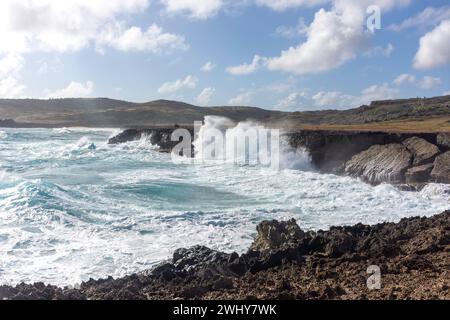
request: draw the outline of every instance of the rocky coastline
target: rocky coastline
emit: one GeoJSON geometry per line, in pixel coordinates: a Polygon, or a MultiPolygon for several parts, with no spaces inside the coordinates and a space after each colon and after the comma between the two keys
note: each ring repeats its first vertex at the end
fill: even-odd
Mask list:
{"type": "MultiPolygon", "coordinates": [[[[304,131],[287,132],[283,134],[292,148],[305,148],[310,155],[312,163],[319,172],[351,176],[372,184],[389,183],[406,190],[418,190],[428,183],[450,183],[450,133],[396,133],[374,132],[302,130],[304,131]]],[[[170,136],[175,128],[151,128],[147,129],[127,129],[109,140],[110,144],[122,143],[148,137],[152,144],[159,146],[161,152],[170,152],[178,142],[171,141],[170,136]]],[[[193,134],[193,128],[187,128],[193,134]]]]}
{"type": "Polygon", "coordinates": [[[151,270],[117,279],[90,280],[75,288],[60,288],[42,283],[20,284],[14,287],[0,285],[0,299],[89,299],[93,300],[134,299],[280,299],[450,299],[450,210],[432,217],[406,218],[397,223],[384,223],[372,226],[360,224],[354,226],[334,227],[327,231],[303,231],[294,220],[286,221],[264,221],[258,225],[255,239],[248,251],[242,254],[218,252],[202,246],[176,250],[172,258],[151,270]],[[372,268],[379,268],[380,286],[375,288],[367,285],[372,268]]]}

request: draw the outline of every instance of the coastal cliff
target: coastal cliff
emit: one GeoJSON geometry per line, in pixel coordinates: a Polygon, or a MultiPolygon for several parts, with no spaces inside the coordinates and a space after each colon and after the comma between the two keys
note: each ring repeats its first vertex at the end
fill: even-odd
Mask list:
{"type": "MultiPolygon", "coordinates": [[[[418,189],[429,182],[450,183],[450,133],[397,133],[375,132],[333,131],[301,130],[303,131],[285,132],[283,135],[293,149],[302,148],[307,150],[316,169],[324,173],[330,173],[346,175],[361,179],[371,184],[390,183],[410,189],[418,189]]],[[[155,128],[151,129],[128,129],[109,140],[110,145],[129,141],[138,140],[145,136],[150,138],[151,143],[159,146],[161,152],[169,152],[178,142],[171,141],[170,136],[174,128],[155,128]]],[[[188,129],[193,135],[193,129],[188,129]]]]}
{"type": "Polygon", "coordinates": [[[247,252],[242,254],[218,252],[202,246],[176,250],[172,258],[151,270],[117,279],[90,280],[75,288],[60,288],[42,283],[18,285],[14,287],[0,285],[0,299],[450,299],[450,211],[428,218],[406,218],[397,223],[386,223],[370,226],[360,224],[350,227],[334,227],[327,231],[303,231],[294,220],[282,222],[276,221],[264,221],[258,225],[255,240],[247,252]],[[380,271],[380,287],[368,287],[368,279],[375,268],[380,271]]]}

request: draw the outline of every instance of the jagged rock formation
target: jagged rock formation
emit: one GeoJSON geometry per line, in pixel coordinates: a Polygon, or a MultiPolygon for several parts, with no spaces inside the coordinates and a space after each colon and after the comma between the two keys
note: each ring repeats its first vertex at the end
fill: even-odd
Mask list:
{"type": "Polygon", "coordinates": [[[257,226],[258,234],[250,250],[243,254],[218,252],[202,246],[177,250],[171,260],[158,266],[152,270],[118,279],[91,280],[82,284],[79,288],[60,288],[40,283],[31,285],[21,284],[15,287],[0,286],[0,299],[218,299],[450,299],[450,211],[428,218],[404,218],[398,223],[386,223],[370,226],[360,224],[350,227],[333,227],[329,231],[303,232],[293,220],[285,222],[266,221],[257,226]],[[377,265],[381,271],[381,290],[369,290],[366,283],[368,277],[367,270],[370,265],[377,265]]]}

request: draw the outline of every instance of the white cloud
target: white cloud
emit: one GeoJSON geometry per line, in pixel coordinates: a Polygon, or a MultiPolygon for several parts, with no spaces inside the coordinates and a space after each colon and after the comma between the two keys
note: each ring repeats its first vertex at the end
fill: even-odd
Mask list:
{"type": "Polygon", "coordinates": [[[215,88],[207,87],[209,88],[204,88],[197,98],[196,99],[197,102],[201,105],[208,105],[212,97],[216,90],[215,88]]]}
{"type": "Polygon", "coordinates": [[[292,93],[290,94],[285,98],[279,101],[277,105],[275,107],[276,110],[285,111],[294,111],[302,109],[305,105],[305,101],[307,101],[305,92],[298,92],[296,93],[292,93]]]}
{"type": "Polygon", "coordinates": [[[393,82],[398,86],[405,84],[412,84],[416,82],[416,78],[414,75],[408,74],[405,73],[398,76],[393,82]]]}
{"type": "Polygon", "coordinates": [[[45,96],[49,99],[66,98],[82,98],[89,97],[93,92],[94,88],[94,84],[92,81],[88,81],[84,84],[72,81],[67,87],[55,91],[50,93],[45,96]]]}
{"type": "Polygon", "coordinates": [[[201,68],[201,71],[206,72],[210,72],[214,70],[214,69],[218,66],[210,61],[208,61],[208,62],[204,64],[201,68]]]}
{"type": "Polygon", "coordinates": [[[190,17],[196,19],[206,19],[214,16],[217,14],[224,4],[222,0],[161,0],[161,3],[166,7],[166,12],[172,14],[186,14],[190,17]]]}
{"type": "Polygon", "coordinates": [[[105,45],[110,46],[118,50],[126,52],[129,51],[138,51],[155,53],[170,52],[177,50],[186,50],[190,47],[185,42],[184,37],[174,34],[163,32],[162,28],[154,24],[145,31],[138,27],[133,27],[123,30],[122,26],[118,25],[109,27],[102,32],[97,40],[97,45],[101,47],[105,45]]]}
{"type": "Polygon", "coordinates": [[[304,19],[300,18],[298,23],[297,25],[293,27],[281,26],[277,27],[275,33],[282,37],[287,38],[295,38],[299,36],[304,35],[308,32],[308,27],[305,23],[304,19]]]}
{"type": "Polygon", "coordinates": [[[253,73],[259,69],[259,68],[265,64],[266,60],[265,58],[258,56],[260,55],[255,55],[251,63],[249,64],[245,63],[241,65],[235,66],[233,66],[226,68],[226,72],[227,72],[233,75],[247,75],[253,73]]]}
{"type": "Polygon", "coordinates": [[[230,99],[228,103],[230,105],[236,105],[238,106],[249,105],[251,102],[253,94],[253,92],[249,91],[242,93],[233,98],[230,99]]]}
{"type": "Polygon", "coordinates": [[[93,1],[73,0],[62,1],[58,0],[31,0],[27,1],[1,0],[0,5],[0,52],[23,52],[42,51],[47,52],[51,51],[64,52],[81,50],[93,44],[97,46],[108,44],[116,49],[128,51],[132,50],[154,52],[159,52],[176,48],[185,48],[184,39],[180,36],[164,32],[154,24],[148,30],[144,31],[137,27],[126,26],[126,21],[129,15],[139,13],[147,9],[150,0],[97,0],[93,1]]]}
{"type": "Polygon", "coordinates": [[[364,0],[360,1],[352,0],[334,0],[332,9],[328,11],[324,9],[317,11],[313,21],[308,28],[306,41],[295,47],[282,51],[278,57],[273,57],[268,60],[268,68],[271,70],[289,72],[301,75],[305,74],[318,73],[337,68],[349,60],[355,58],[359,52],[364,52],[369,46],[370,32],[365,31],[365,10],[370,5],[377,5],[386,11],[397,5],[406,5],[410,0],[364,0]]]}
{"type": "Polygon", "coordinates": [[[450,95],[450,90],[448,91],[443,93],[444,97],[446,95],[450,95]]]}
{"type": "Polygon", "coordinates": [[[450,64],[450,19],[442,22],[440,25],[430,32],[424,35],[420,40],[420,47],[414,59],[414,67],[417,69],[428,69],[450,64]]]}
{"type": "Polygon", "coordinates": [[[189,88],[187,89],[192,89],[196,87],[198,82],[198,80],[195,76],[188,75],[186,78],[177,80],[172,82],[166,82],[162,84],[158,91],[161,94],[166,94],[173,93],[182,89],[189,88]]]}
{"type": "Polygon", "coordinates": [[[17,74],[22,68],[24,64],[24,58],[20,55],[12,53],[8,53],[4,57],[0,59],[0,78],[13,74],[13,75],[17,75],[17,74]]]}
{"type": "Polygon", "coordinates": [[[382,85],[374,85],[367,88],[363,90],[359,96],[356,96],[342,93],[337,91],[331,92],[319,92],[311,98],[314,100],[316,106],[323,108],[346,109],[368,104],[373,101],[391,99],[397,98],[398,90],[394,89],[390,87],[386,83],[382,85]]]}
{"type": "Polygon", "coordinates": [[[304,6],[306,7],[310,7],[330,2],[330,0],[255,0],[256,5],[265,6],[277,11],[281,11],[292,8],[304,6]]]}
{"type": "Polygon", "coordinates": [[[0,80],[0,98],[17,98],[21,97],[23,92],[25,88],[25,86],[19,83],[17,79],[14,77],[10,76],[0,80]]]}
{"type": "Polygon", "coordinates": [[[420,27],[424,27],[435,26],[442,22],[443,20],[450,19],[450,6],[445,6],[437,8],[432,7],[428,7],[416,16],[406,19],[402,23],[389,26],[389,29],[393,30],[398,32],[409,28],[420,27]]]}
{"type": "Polygon", "coordinates": [[[423,89],[432,89],[440,85],[442,82],[440,78],[428,76],[425,76],[421,82],[419,83],[419,87],[421,87],[423,89]]]}

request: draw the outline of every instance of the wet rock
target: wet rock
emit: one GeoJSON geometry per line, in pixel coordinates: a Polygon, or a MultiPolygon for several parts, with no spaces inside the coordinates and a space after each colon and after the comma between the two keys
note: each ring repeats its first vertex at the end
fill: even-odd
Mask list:
{"type": "Polygon", "coordinates": [[[437,135],[437,143],[439,147],[440,147],[442,151],[446,151],[450,150],[450,133],[441,133],[437,135]]]}
{"type": "Polygon", "coordinates": [[[413,156],[413,165],[418,166],[429,163],[433,163],[434,159],[440,152],[439,148],[435,145],[430,143],[423,139],[417,137],[413,137],[403,141],[403,145],[410,151],[413,156]]]}
{"type": "Polygon", "coordinates": [[[419,166],[408,169],[405,175],[407,185],[408,184],[418,184],[427,182],[430,180],[430,176],[432,171],[434,167],[433,163],[420,166],[419,166]]]}
{"type": "Polygon", "coordinates": [[[372,184],[377,184],[387,182],[395,184],[399,184],[404,182],[405,178],[404,174],[411,165],[412,161],[412,155],[403,144],[389,144],[387,145],[376,145],[356,155],[349,161],[345,164],[345,173],[354,177],[359,177],[372,184]]]}
{"type": "Polygon", "coordinates": [[[434,182],[443,183],[450,183],[450,151],[449,151],[437,157],[436,158],[434,164],[434,168],[431,173],[431,177],[434,182]]]}
{"type": "Polygon", "coordinates": [[[291,219],[291,220],[283,222],[274,221],[264,221],[260,223],[257,227],[257,235],[250,249],[254,251],[259,251],[279,249],[283,246],[294,245],[304,238],[305,234],[300,228],[297,223],[295,219],[291,219]]]}

